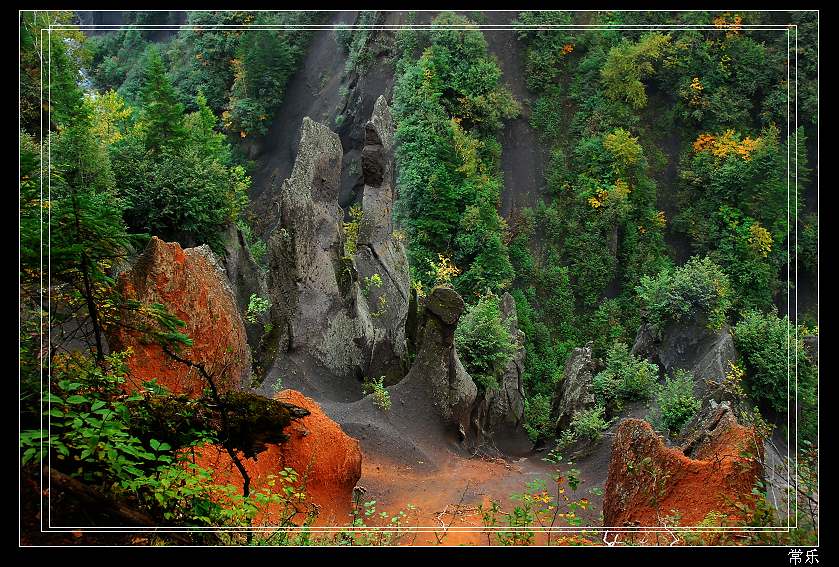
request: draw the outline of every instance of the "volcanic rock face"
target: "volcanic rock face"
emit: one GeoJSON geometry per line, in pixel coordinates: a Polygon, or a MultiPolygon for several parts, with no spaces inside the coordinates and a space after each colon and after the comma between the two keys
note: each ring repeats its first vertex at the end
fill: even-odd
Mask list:
{"type": "Polygon", "coordinates": [[[365,126],[365,143],[362,153],[362,167],[365,184],[363,190],[362,207],[363,215],[359,230],[355,259],[359,280],[366,291],[366,300],[376,334],[366,374],[374,377],[385,376],[388,384],[397,382],[407,371],[407,359],[405,330],[409,299],[410,281],[407,257],[403,243],[393,235],[392,214],[395,192],[393,159],[394,127],[390,111],[382,95],[376,101],[371,119],[365,126]],[[382,284],[376,285],[368,282],[380,280],[382,284]]]}
{"type": "Polygon", "coordinates": [[[604,526],[673,526],[677,514],[679,526],[696,526],[712,512],[722,514],[731,524],[745,519],[745,513],[753,504],[752,489],[761,472],[760,461],[762,442],[754,436],[753,430],[739,426],[728,404],[721,404],[710,409],[682,450],[667,447],[646,421],[626,418],[619,426],[614,440],[603,504],[604,526]]]}
{"type": "MultiPolygon", "coordinates": [[[[126,300],[136,300],[146,305],[161,304],[187,325],[181,331],[193,340],[192,346],[183,348],[179,354],[183,358],[203,364],[221,392],[234,389],[250,377],[251,361],[244,325],[232,291],[221,265],[207,245],[184,250],[176,243],[167,243],[153,236],[147,247],[131,269],[119,275],[119,289],[126,300]]],[[[207,385],[198,371],[172,359],[160,346],[137,331],[125,327],[143,327],[142,314],[128,310],[123,317],[128,324],[116,329],[109,337],[110,344],[118,350],[130,347],[134,353],[127,360],[129,385],[136,388],[153,378],[172,391],[197,396],[207,385]]]]}
{"type": "MultiPolygon", "coordinates": [[[[223,262],[227,276],[233,290],[240,313],[245,314],[248,308],[251,295],[255,294],[262,298],[268,298],[268,291],[264,276],[253,257],[241,230],[231,223],[227,228],[223,236],[224,252],[223,262]]],[[[258,321],[254,323],[245,321],[249,344],[252,350],[256,348],[263,333],[264,324],[268,322],[269,317],[266,313],[258,316],[258,321]]]]}
{"type": "MultiPolygon", "coordinates": [[[[287,468],[293,469],[299,475],[295,487],[306,493],[306,504],[315,504],[319,510],[318,525],[343,525],[348,522],[351,509],[353,490],[361,475],[362,456],[358,441],[344,433],[340,426],[326,416],[316,402],[294,390],[284,390],[275,395],[275,399],[309,410],[309,415],[294,421],[283,430],[289,439],[281,444],[271,444],[255,458],[241,459],[251,479],[251,493],[267,490],[280,495],[285,484],[280,480],[280,472],[287,468]],[[274,480],[273,486],[268,483],[274,480]]],[[[206,446],[200,452],[198,464],[212,470],[216,482],[241,485],[242,477],[225,451],[217,446],[206,446]]],[[[281,505],[269,505],[263,512],[262,519],[273,525],[280,520],[281,505]]],[[[304,517],[296,517],[297,522],[304,517]]]]}
{"type": "Polygon", "coordinates": [[[566,362],[562,378],[558,383],[552,399],[551,416],[558,432],[568,428],[574,416],[578,413],[592,407],[595,403],[594,396],[591,390],[592,380],[595,370],[595,366],[592,360],[592,347],[590,343],[584,347],[574,349],[566,362]]]}
{"type": "Polygon", "coordinates": [[[524,356],[524,333],[519,329],[515,301],[509,293],[504,293],[501,304],[501,314],[516,348],[512,358],[508,363],[499,382],[499,389],[482,394],[477,401],[473,413],[473,423],[480,437],[492,438],[497,433],[515,434],[524,432],[521,428],[524,416],[524,391],[523,386],[524,356]]]}
{"type": "Polygon", "coordinates": [[[471,411],[477,395],[477,388],[472,379],[464,368],[456,352],[454,344],[454,335],[457,323],[464,309],[464,302],[454,289],[443,287],[435,287],[426,299],[417,333],[418,350],[414,364],[401,384],[426,383],[428,395],[440,416],[447,425],[456,427],[463,438],[468,430],[471,411]]]}
{"type": "Polygon", "coordinates": [[[737,355],[730,329],[727,325],[717,332],[706,328],[704,321],[699,320],[691,323],[674,322],[666,326],[658,338],[648,323],[640,327],[631,351],[633,355],[646,358],[657,364],[668,373],[678,368],[691,372],[695,380],[695,393],[702,398],[708,393],[707,380],[720,384],[730,370],[730,363],[737,361],[737,355]]]}
{"type": "Polygon", "coordinates": [[[351,260],[345,258],[342,213],[337,203],[342,149],[338,136],[324,126],[304,118],[298,154],[291,177],[284,182],[280,198],[280,220],[269,241],[269,256],[270,268],[268,284],[272,302],[272,318],[280,336],[281,348],[288,351],[304,350],[318,362],[337,375],[349,375],[362,363],[362,351],[358,343],[372,334],[372,325],[358,313],[362,306],[355,299],[355,270],[351,260]]]}
{"type": "Polygon", "coordinates": [[[323,125],[304,118],[297,159],[291,177],[284,182],[280,198],[280,220],[269,241],[270,270],[268,284],[272,302],[272,317],[281,352],[302,352],[314,359],[315,363],[338,377],[389,375],[393,382],[404,374],[406,352],[404,330],[408,299],[408,269],[404,249],[393,237],[389,218],[393,195],[392,172],[392,150],[393,128],[389,111],[382,98],[368,127],[369,149],[370,178],[363,204],[364,215],[368,220],[360,227],[355,259],[347,254],[342,211],[338,205],[342,149],[338,136],[323,125]]]}

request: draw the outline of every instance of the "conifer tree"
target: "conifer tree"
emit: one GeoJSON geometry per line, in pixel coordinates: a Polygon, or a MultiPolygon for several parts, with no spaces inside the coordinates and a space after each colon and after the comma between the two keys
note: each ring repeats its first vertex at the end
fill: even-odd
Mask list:
{"type": "MultiPolygon", "coordinates": [[[[80,309],[87,312],[95,340],[97,361],[105,360],[101,310],[108,289],[107,266],[124,253],[131,242],[123,221],[122,204],[115,194],[115,181],[105,147],[94,133],[92,113],[77,82],[78,66],[61,37],[53,37],[45,52],[49,54],[49,81],[44,86],[52,95],[48,113],[51,130],[44,141],[51,158],[51,169],[41,168],[39,162],[40,150],[34,136],[27,134],[21,137],[21,213],[26,222],[21,222],[21,271],[24,278],[40,278],[40,252],[49,254],[51,286],[58,301],[66,300],[66,308],[52,314],[52,322],[59,325],[64,316],[74,317],[80,309]],[[41,171],[50,177],[49,191],[39,178],[41,171]]],[[[23,44],[23,59],[37,63],[31,52],[38,47],[35,42],[23,44]]],[[[40,286],[23,285],[29,290],[40,286]]]]}
{"type": "Polygon", "coordinates": [[[142,114],[141,119],[142,126],[145,133],[145,144],[148,151],[157,152],[167,148],[175,148],[184,140],[186,133],[184,125],[184,110],[183,105],[179,103],[177,94],[167,74],[165,66],[159,51],[155,46],[150,46],[147,52],[147,58],[144,74],[144,84],[141,91],[142,114]]]}

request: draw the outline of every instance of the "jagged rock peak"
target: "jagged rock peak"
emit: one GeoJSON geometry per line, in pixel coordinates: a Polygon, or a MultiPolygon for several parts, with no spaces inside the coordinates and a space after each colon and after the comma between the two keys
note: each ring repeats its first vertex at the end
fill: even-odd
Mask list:
{"type": "Polygon", "coordinates": [[[271,315],[281,352],[303,350],[336,375],[350,375],[361,360],[361,354],[353,339],[362,335],[352,295],[354,276],[351,262],[345,259],[342,214],[337,202],[342,154],[341,143],[336,133],[307,117],[303,120],[298,153],[291,176],[284,182],[281,189],[279,222],[269,240],[269,269],[268,286],[272,304],[271,315]]]}
{"type": "Polygon", "coordinates": [[[477,386],[464,368],[456,352],[454,341],[454,336],[457,323],[464,309],[463,300],[455,290],[445,287],[435,287],[426,298],[418,332],[418,349],[415,361],[405,379],[406,382],[421,381],[426,382],[431,400],[444,422],[458,429],[462,438],[465,438],[473,405],[477,396],[477,386]]]}
{"type": "Polygon", "coordinates": [[[719,405],[705,415],[696,429],[696,434],[690,437],[683,450],[669,447],[647,422],[639,419],[626,419],[621,422],[615,435],[604,494],[603,512],[604,526],[662,526],[669,515],[678,514],[680,526],[697,526],[712,512],[723,514],[731,524],[747,519],[749,510],[754,504],[752,490],[761,473],[761,441],[752,429],[739,425],[728,405],[719,405]]]}
{"type": "Polygon", "coordinates": [[[631,353],[635,356],[645,358],[656,364],[669,374],[676,369],[688,370],[694,376],[695,394],[701,398],[706,397],[710,392],[709,384],[721,384],[731,368],[731,363],[736,362],[738,356],[734,344],[730,329],[727,325],[717,331],[709,329],[705,320],[700,319],[694,321],[674,322],[667,325],[660,334],[655,333],[649,324],[644,324],[639,328],[631,353]]]}
{"type": "Polygon", "coordinates": [[[390,109],[382,95],[376,101],[371,119],[365,125],[364,146],[362,150],[362,169],[365,186],[376,187],[381,186],[383,182],[389,182],[388,176],[392,171],[392,156],[394,136],[394,126],[390,109]]]}
{"type": "MultiPolygon", "coordinates": [[[[362,204],[363,220],[359,227],[354,255],[344,228],[344,214],[338,203],[342,157],[342,148],[338,135],[306,117],[303,121],[298,154],[291,176],[283,184],[280,197],[280,219],[269,241],[269,272],[268,285],[272,303],[273,341],[280,355],[293,351],[313,359],[315,364],[340,377],[386,376],[391,384],[404,376],[407,365],[405,327],[410,281],[404,247],[393,237],[390,219],[393,197],[393,169],[391,148],[377,147],[382,180],[378,187],[368,187],[362,204]]],[[[380,141],[393,138],[392,123],[387,106],[382,98],[372,122],[380,141]]]]}
{"type": "Polygon", "coordinates": [[[410,279],[407,256],[403,243],[394,230],[392,217],[395,197],[393,141],[394,137],[394,125],[390,110],[382,95],[376,101],[371,119],[366,124],[365,145],[362,151],[362,167],[365,182],[362,199],[362,217],[354,262],[377,335],[367,370],[369,375],[386,377],[387,383],[395,383],[407,373],[407,347],[405,330],[410,298],[410,279]],[[371,285],[374,280],[381,283],[371,285]]]}
{"type": "Polygon", "coordinates": [[[575,348],[569,356],[564,369],[562,379],[558,382],[552,399],[551,416],[557,432],[560,432],[568,427],[576,414],[592,407],[595,401],[591,388],[596,366],[592,359],[592,344],[590,343],[585,346],[575,348]]]}
{"type": "MultiPolygon", "coordinates": [[[[201,363],[214,378],[220,390],[234,389],[249,379],[251,366],[249,349],[243,321],[222,265],[207,245],[184,249],[177,243],[169,243],[153,236],[143,253],[138,257],[132,268],[119,275],[118,286],[124,298],[147,304],[161,304],[186,324],[182,331],[192,339],[192,345],[181,350],[181,356],[196,363],[201,363]]],[[[128,310],[122,315],[127,324],[113,330],[109,337],[110,346],[120,349],[131,347],[133,354],[128,360],[131,387],[139,387],[145,381],[154,379],[174,392],[199,395],[207,385],[194,368],[189,368],[167,355],[157,343],[151,342],[135,329],[143,328],[142,315],[134,310],[128,310]]]]}

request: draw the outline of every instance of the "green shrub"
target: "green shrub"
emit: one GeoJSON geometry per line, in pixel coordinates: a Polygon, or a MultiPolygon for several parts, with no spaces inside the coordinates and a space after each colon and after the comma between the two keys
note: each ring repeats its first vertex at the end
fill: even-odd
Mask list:
{"type": "Polygon", "coordinates": [[[605,357],[612,345],[618,341],[625,342],[631,339],[638,327],[637,320],[637,309],[627,301],[622,301],[619,297],[601,301],[597,308],[587,322],[586,337],[593,337],[593,356],[600,358],[605,357]]]}
{"type": "Polygon", "coordinates": [[[524,428],[530,438],[534,443],[540,439],[548,436],[553,433],[550,419],[551,401],[550,396],[542,394],[535,394],[525,400],[524,424],[524,428]]]}
{"type": "Polygon", "coordinates": [[[468,307],[459,322],[455,334],[455,343],[460,360],[481,391],[489,391],[498,387],[498,380],[512,356],[515,349],[507,326],[502,319],[499,298],[491,293],[483,297],[475,304],[468,307]]]}
{"type": "Polygon", "coordinates": [[[810,214],[803,217],[803,225],[798,233],[798,247],[797,258],[799,263],[800,269],[814,276],[818,273],[818,214],[810,214]]]}
{"type": "Polygon", "coordinates": [[[389,411],[391,408],[391,400],[389,392],[384,385],[384,375],[377,379],[365,379],[362,388],[363,394],[372,394],[372,401],[375,406],[384,411],[389,411]]]}
{"type": "Polygon", "coordinates": [[[694,256],[682,266],[674,270],[664,269],[654,278],[647,276],[641,277],[641,285],[636,288],[640,299],[646,310],[646,318],[659,332],[667,321],[682,321],[706,318],[708,328],[717,329],[725,324],[727,312],[731,304],[731,295],[728,277],[718,265],[708,258],[701,258],[694,256]]]}
{"type": "Polygon", "coordinates": [[[603,296],[606,289],[615,276],[617,269],[617,259],[603,242],[609,237],[600,227],[593,225],[587,225],[580,230],[569,235],[567,242],[569,270],[573,284],[576,297],[586,306],[594,307],[603,296]]]}
{"type": "Polygon", "coordinates": [[[351,258],[355,256],[359,231],[363,217],[363,210],[359,204],[353,204],[349,210],[350,222],[344,222],[345,238],[345,256],[351,258]]]}
{"type": "Polygon", "coordinates": [[[182,105],[176,104],[174,91],[158,55],[149,59],[137,126],[126,131],[109,149],[114,176],[119,180],[117,191],[126,204],[125,219],[131,229],[186,243],[209,243],[217,252],[220,247],[219,233],[229,222],[236,222],[248,202],[247,193],[251,180],[241,165],[231,165],[232,157],[231,147],[223,135],[215,131],[217,119],[201,94],[195,99],[199,110],[184,116],[182,105]]]}
{"type": "Polygon", "coordinates": [[[595,376],[593,380],[593,387],[595,395],[605,407],[619,409],[622,401],[633,401],[649,399],[653,394],[658,376],[658,367],[654,364],[631,355],[626,344],[621,342],[615,342],[609,350],[606,360],[606,368],[595,376]]]}
{"type": "Polygon", "coordinates": [[[573,346],[566,342],[556,342],[552,337],[551,331],[542,319],[542,312],[531,305],[531,301],[535,301],[535,288],[529,287],[526,294],[522,289],[515,289],[510,293],[516,302],[519,329],[525,334],[525,360],[523,376],[525,390],[529,395],[540,394],[550,397],[555,388],[555,384],[561,379],[565,359],[573,346]]]}
{"type": "Polygon", "coordinates": [[[241,217],[236,223],[236,225],[242,233],[245,239],[246,245],[250,251],[254,261],[264,273],[267,269],[267,245],[266,241],[254,235],[253,230],[249,223],[241,217]]]}
{"type": "Polygon", "coordinates": [[[266,298],[262,298],[256,294],[251,294],[245,318],[250,323],[258,323],[260,316],[267,312],[271,305],[270,301],[266,298]]]}
{"type": "Polygon", "coordinates": [[[218,161],[209,161],[197,151],[186,149],[181,152],[167,152],[158,156],[125,147],[118,149],[113,161],[115,174],[121,179],[120,191],[128,206],[125,219],[131,228],[157,235],[168,240],[181,240],[186,236],[200,243],[208,243],[215,249],[220,230],[230,221],[236,221],[251,181],[240,166],[226,167],[218,161]]]}
{"type": "Polygon", "coordinates": [[[584,439],[594,443],[598,442],[603,439],[603,434],[609,426],[609,422],[605,418],[605,407],[598,405],[591,409],[582,411],[574,415],[571,423],[571,427],[575,436],[579,439],[584,439]]]}
{"type": "Polygon", "coordinates": [[[694,416],[701,406],[701,401],[693,394],[694,384],[694,379],[691,374],[682,370],[677,370],[672,378],[667,376],[664,383],[657,387],[655,397],[657,408],[657,421],[670,432],[678,432],[694,416]]]}
{"type": "Polygon", "coordinates": [[[817,377],[815,365],[810,361],[803,343],[803,332],[799,332],[796,342],[796,328],[786,316],[781,318],[774,314],[767,315],[757,311],[746,312],[734,329],[734,340],[737,350],[743,357],[746,373],[745,386],[752,400],[766,403],[778,412],[786,412],[790,395],[795,394],[796,353],[797,357],[799,400],[805,401],[801,394],[805,392],[815,392],[817,377]]]}
{"type": "MultiPolygon", "coordinates": [[[[336,41],[340,42],[345,41],[345,48],[348,54],[345,66],[345,73],[356,71],[364,72],[373,61],[374,54],[372,50],[373,46],[371,39],[375,31],[370,28],[360,27],[355,29],[340,30],[336,30],[336,41]]],[[[376,24],[381,16],[381,12],[375,11],[362,11],[359,15],[358,26],[370,26],[376,24]]]]}
{"type": "Polygon", "coordinates": [[[592,391],[595,397],[607,410],[610,415],[614,415],[621,411],[623,407],[623,400],[621,394],[621,381],[617,378],[613,372],[608,372],[604,371],[599,373],[592,378],[592,391]]]}
{"type": "Polygon", "coordinates": [[[352,40],[353,30],[346,24],[340,23],[334,28],[335,41],[345,52],[349,52],[350,44],[352,40]]]}
{"type": "MultiPolygon", "coordinates": [[[[47,456],[43,451],[49,446],[52,468],[66,470],[80,481],[103,487],[111,495],[130,494],[155,515],[175,522],[194,525],[225,525],[236,513],[235,508],[227,509],[218,503],[220,493],[236,496],[236,487],[216,485],[209,471],[189,462],[185,455],[170,444],[153,438],[163,431],[148,428],[150,424],[160,426],[148,420],[146,404],[150,398],[137,393],[126,396],[124,388],[127,372],[126,351],[107,355],[105,364],[100,365],[78,352],[53,358],[53,382],[50,389],[49,431],[36,429],[21,432],[22,464],[32,461],[39,462],[47,456]]],[[[176,440],[200,445],[218,440],[212,432],[184,428],[172,437],[176,440]]],[[[178,419],[189,419],[189,415],[179,414],[178,419]]]]}
{"type": "Polygon", "coordinates": [[[258,239],[250,244],[250,251],[255,262],[263,272],[267,270],[267,244],[264,240],[258,239]]]}
{"type": "Polygon", "coordinates": [[[567,429],[562,431],[559,436],[556,440],[556,450],[560,451],[564,451],[568,449],[574,445],[578,440],[578,438],[573,429],[567,429]]]}
{"type": "MultiPolygon", "coordinates": [[[[463,272],[454,283],[457,290],[470,298],[487,290],[496,291],[509,287],[514,275],[507,251],[506,224],[497,211],[503,183],[500,167],[501,148],[497,138],[503,121],[518,114],[517,104],[503,82],[500,67],[488,52],[485,37],[468,19],[446,12],[436,17],[429,33],[431,44],[416,61],[410,52],[404,52],[398,68],[403,70],[394,85],[393,110],[396,123],[396,159],[399,164],[398,181],[400,196],[394,207],[395,218],[407,234],[409,263],[421,267],[441,254],[452,259],[463,272]]],[[[426,274],[420,274],[423,285],[430,286],[435,282],[426,274]]]]}
{"type": "Polygon", "coordinates": [[[642,109],[646,104],[647,98],[642,79],[653,73],[652,62],[657,60],[663,55],[664,47],[670,42],[670,36],[656,32],[646,34],[636,43],[625,40],[619,45],[610,50],[606,61],[602,69],[601,74],[607,95],[616,100],[627,101],[634,109],[642,109]]]}
{"type": "Polygon", "coordinates": [[[372,288],[382,288],[383,282],[381,275],[377,273],[375,273],[370,276],[363,278],[362,283],[361,289],[362,293],[366,298],[369,294],[372,288]]]}
{"type": "MultiPolygon", "coordinates": [[[[233,77],[224,118],[226,129],[243,137],[253,134],[266,134],[274,113],[282,102],[288,80],[296,70],[312,32],[307,30],[283,30],[260,28],[254,28],[245,33],[241,34],[234,58],[230,62],[233,77]]],[[[315,12],[259,12],[252,23],[263,25],[306,24],[316,17],[315,12]]]]}

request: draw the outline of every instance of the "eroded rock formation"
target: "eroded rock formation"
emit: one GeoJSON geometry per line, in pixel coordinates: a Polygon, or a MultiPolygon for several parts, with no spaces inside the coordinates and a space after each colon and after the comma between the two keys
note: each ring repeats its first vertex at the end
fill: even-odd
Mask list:
{"type": "Polygon", "coordinates": [[[574,416],[578,413],[594,406],[595,400],[591,390],[592,380],[596,369],[595,364],[592,360],[592,346],[590,342],[584,347],[574,349],[566,362],[562,378],[557,384],[552,400],[551,409],[551,416],[557,432],[568,428],[574,416]]]}
{"type": "MultiPolygon", "coordinates": [[[[220,391],[228,391],[247,383],[251,369],[250,351],[243,322],[234,296],[221,265],[207,245],[183,250],[178,243],[168,243],[154,236],[130,269],[118,275],[118,288],[126,300],[136,300],[145,305],[162,304],[174,315],[186,323],[180,331],[192,338],[192,346],[183,348],[179,353],[181,357],[203,365],[214,379],[220,391]]],[[[207,385],[196,369],[188,367],[169,356],[159,344],[137,329],[144,328],[148,320],[141,310],[126,309],[123,315],[123,325],[109,333],[109,342],[114,350],[132,348],[132,355],[127,359],[128,371],[127,386],[136,388],[153,379],[175,393],[199,395],[207,385]]]]}
{"type": "Polygon", "coordinates": [[[747,512],[753,505],[752,489],[761,473],[762,440],[757,439],[752,429],[740,426],[727,403],[712,407],[681,449],[667,447],[648,422],[637,419],[626,419],[619,425],[614,440],[603,504],[604,526],[674,526],[678,515],[679,526],[696,526],[712,513],[720,514],[731,526],[746,518],[747,512]]]}
{"type": "Polygon", "coordinates": [[[362,167],[364,182],[362,205],[363,215],[359,230],[355,263],[371,316],[375,334],[366,374],[373,377],[386,376],[386,383],[395,383],[407,373],[407,354],[405,330],[409,304],[410,282],[407,257],[404,245],[394,234],[392,216],[395,193],[393,152],[394,146],[394,126],[392,116],[383,96],[376,101],[371,119],[365,126],[365,144],[362,151],[362,167]]]}
{"type": "Polygon", "coordinates": [[[269,271],[268,286],[272,302],[272,320],[280,354],[287,352],[303,353],[336,377],[350,377],[387,375],[392,383],[404,374],[406,354],[404,326],[407,311],[409,282],[407,261],[403,247],[393,236],[390,214],[393,200],[392,119],[384,99],[380,99],[367,129],[368,143],[365,149],[368,184],[362,205],[364,221],[359,229],[355,256],[348,250],[343,211],[338,204],[342,151],[339,137],[326,127],[307,118],[303,122],[298,154],[292,174],[283,184],[280,199],[280,219],[269,241],[269,271]]]}
{"type": "Polygon", "coordinates": [[[361,363],[361,351],[354,341],[365,334],[359,327],[358,305],[352,292],[354,276],[352,262],[344,258],[342,215],[336,199],[339,180],[342,149],[338,137],[324,126],[305,117],[302,125],[298,156],[291,176],[283,184],[280,197],[280,220],[269,241],[269,272],[268,285],[272,303],[272,317],[282,350],[305,349],[327,368],[340,375],[361,363]]]}
{"type": "MultiPolygon", "coordinates": [[[[307,494],[305,504],[315,504],[319,510],[318,525],[337,525],[348,521],[352,505],[353,490],[361,476],[362,456],[358,441],[344,433],[340,426],[327,416],[315,401],[294,390],[283,390],[275,395],[275,399],[308,410],[309,415],[293,421],[283,432],[289,438],[282,444],[268,444],[266,449],[254,458],[241,458],[251,481],[250,493],[267,490],[280,495],[285,485],[280,479],[280,472],[287,468],[293,469],[299,476],[294,486],[307,494]]],[[[197,463],[212,471],[216,482],[241,486],[242,477],[226,452],[217,446],[207,446],[198,451],[197,463]]],[[[273,525],[282,520],[278,515],[285,509],[280,504],[269,504],[263,510],[261,519],[273,525]]],[[[302,512],[293,519],[299,521],[304,519],[302,512]]],[[[300,511],[309,507],[297,502],[300,511]]]]}
{"type": "Polygon", "coordinates": [[[708,329],[703,319],[691,322],[675,322],[668,324],[658,336],[649,325],[645,324],[640,327],[631,351],[633,355],[645,358],[656,364],[669,374],[677,368],[686,370],[694,374],[695,392],[700,398],[706,396],[709,391],[707,381],[720,384],[730,370],[730,363],[737,361],[737,355],[730,329],[727,325],[718,331],[708,329]]]}
{"type": "MultiPolygon", "coordinates": [[[[251,295],[256,295],[262,298],[268,298],[268,291],[264,275],[254,259],[241,230],[231,223],[224,232],[223,237],[224,251],[223,262],[225,270],[235,296],[238,307],[244,317],[247,312],[251,295]]],[[[254,322],[244,321],[246,328],[249,344],[253,350],[257,348],[261,337],[264,331],[264,326],[269,320],[268,312],[261,314],[254,314],[258,321],[254,322]]]]}
{"type": "Polygon", "coordinates": [[[514,299],[509,293],[505,293],[500,304],[502,318],[505,322],[516,348],[499,381],[499,388],[482,394],[477,399],[473,413],[473,423],[479,436],[491,440],[500,434],[505,437],[516,434],[524,439],[522,427],[524,415],[524,389],[523,385],[524,359],[524,334],[518,327],[517,313],[514,299]]]}
{"type": "Polygon", "coordinates": [[[418,348],[416,358],[409,372],[399,386],[404,387],[414,384],[425,384],[427,395],[445,424],[457,428],[462,439],[466,437],[472,408],[477,396],[477,387],[463,366],[456,352],[454,341],[454,335],[457,324],[464,309],[464,302],[457,292],[447,287],[435,287],[425,299],[417,329],[417,342],[418,348]]]}

